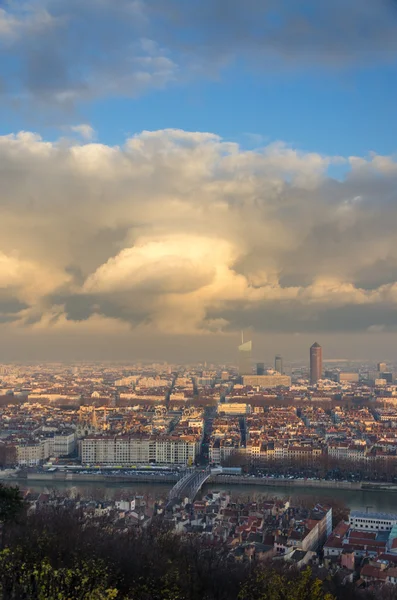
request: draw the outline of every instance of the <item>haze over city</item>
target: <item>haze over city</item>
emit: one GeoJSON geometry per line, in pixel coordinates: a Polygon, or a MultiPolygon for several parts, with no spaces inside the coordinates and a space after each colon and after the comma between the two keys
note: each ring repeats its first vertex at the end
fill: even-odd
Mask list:
{"type": "Polygon", "coordinates": [[[397,255],[395,236],[397,219],[396,102],[397,6],[389,0],[305,1],[299,8],[292,2],[216,0],[198,2],[20,0],[0,3],[0,76],[1,80],[0,157],[0,359],[4,361],[43,360],[205,360],[234,361],[241,328],[254,334],[258,359],[280,353],[292,360],[307,358],[307,348],[318,339],[327,358],[395,359],[397,255]]]}

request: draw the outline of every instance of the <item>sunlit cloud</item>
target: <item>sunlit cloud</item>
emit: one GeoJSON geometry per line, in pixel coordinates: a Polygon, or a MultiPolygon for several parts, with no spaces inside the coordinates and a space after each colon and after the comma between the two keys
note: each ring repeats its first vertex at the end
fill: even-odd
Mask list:
{"type": "Polygon", "coordinates": [[[0,138],[1,204],[0,239],[0,310],[4,326],[43,332],[66,327],[73,331],[93,331],[85,325],[94,321],[99,330],[113,321],[118,328],[187,335],[237,331],[243,326],[286,333],[318,331],[387,331],[395,328],[397,301],[397,250],[395,245],[397,172],[393,158],[373,155],[350,161],[350,169],[343,181],[331,179],[327,168],[342,158],[302,152],[279,142],[254,152],[245,150],[210,133],[164,130],[137,134],[120,146],[68,141],[48,142],[30,132],[0,138]]]}

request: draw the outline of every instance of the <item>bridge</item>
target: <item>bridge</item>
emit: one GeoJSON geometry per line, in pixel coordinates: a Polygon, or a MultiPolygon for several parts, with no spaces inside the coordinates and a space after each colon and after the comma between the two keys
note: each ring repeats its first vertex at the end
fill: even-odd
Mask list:
{"type": "Polygon", "coordinates": [[[174,500],[188,498],[189,502],[193,502],[194,499],[204,483],[206,482],[211,475],[216,475],[221,473],[223,469],[212,469],[208,467],[204,469],[188,469],[183,476],[175,485],[171,490],[168,497],[169,501],[168,506],[174,500]]]}

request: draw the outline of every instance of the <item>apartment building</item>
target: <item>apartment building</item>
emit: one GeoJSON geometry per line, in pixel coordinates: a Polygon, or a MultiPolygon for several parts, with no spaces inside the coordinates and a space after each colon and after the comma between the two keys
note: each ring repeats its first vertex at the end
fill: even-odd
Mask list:
{"type": "Polygon", "coordinates": [[[83,464],[124,464],[122,465],[155,463],[164,464],[178,464],[185,465],[194,462],[196,457],[200,450],[200,441],[194,436],[183,436],[175,438],[162,436],[157,438],[151,437],[145,438],[141,437],[119,436],[107,437],[91,436],[81,441],[81,460],[83,464]]]}
{"type": "Polygon", "coordinates": [[[377,532],[382,531],[392,531],[393,526],[397,525],[397,514],[365,512],[354,510],[350,514],[349,521],[350,525],[353,529],[360,530],[377,532]]]}
{"type": "MultiPolygon", "coordinates": [[[[285,529],[282,525],[275,537],[274,547],[277,555],[288,555],[292,550],[297,549],[305,551],[316,551],[326,540],[331,535],[332,529],[332,508],[318,504],[302,519],[299,514],[294,515],[292,528],[290,524],[285,529]]],[[[295,510],[292,509],[287,513],[289,514],[295,510]]]]}
{"type": "Polygon", "coordinates": [[[277,374],[265,375],[247,375],[243,376],[243,385],[245,386],[260,387],[264,388],[281,387],[291,387],[291,377],[283,375],[277,374]]]}
{"type": "Polygon", "coordinates": [[[63,433],[57,433],[52,436],[39,439],[31,439],[21,442],[15,444],[16,462],[19,466],[38,466],[51,457],[61,457],[71,455],[76,447],[76,437],[75,433],[70,431],[63,433]]]}
{"type": "Polygon", "coordinates": [[[40,441],[35,441],[18,444],[15,446],[16,450],[16,460],[18,465],[31,467],[40,465],[44,461],[48,459],[50,455],[50,446],[48,440],[44,440],[40,441]]]}
{"type": "Polygon", "coordinates": [[[54,457],[60,457],[67,456],[71,455],[74,451],[76,447],[76,435],[73,431],[69,431],[64,433],[56,433],[53,438],[49,438],[50,446],[50,455],[54,457]]]}
{"type": "Polygon", "coordinates": [[[245,415],[251,413],[251,405],[244,403],[230,402],[232,403],[225,403],[219,404],[218,409],[218,413],[223,413],[226,415],[245,415]]]}
{"type": "Polygon", "coordinates": [[[240,440],[235,438],[231,438],[219,439],[219,438],[212,441],[209,447],[209,458],[211,463],[219,464],[223,464],[231,455],[239,451],[240,447],[240,440]]]}

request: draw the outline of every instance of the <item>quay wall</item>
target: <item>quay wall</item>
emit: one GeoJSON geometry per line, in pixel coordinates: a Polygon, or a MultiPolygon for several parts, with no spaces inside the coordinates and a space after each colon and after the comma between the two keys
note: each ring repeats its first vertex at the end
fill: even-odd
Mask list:
{"type": "MultiPolygon", "coordinates": [[[[286,488],[305,489],[311,488],[316,489],[335,489],[355,491],[397,492],[397,485],[389,483],[369,482],[330,481],[326,480],[282,479],[259,478],[238,476],[214,475],[209,478],[207,483],[219,485],[232,485],[274,487],[282,486],[286,488]]],[[[165,475],[156,474],[140,475],[131,474],[127,475],[84,474],[61,472],[50,473],[36,472],[30,472],[17,478],[33,481],[74,482],[95,482],[107,485],[126,483],[162,483],[172,485],[179,479],[178,475],[169,474],[165,475]]]]}

